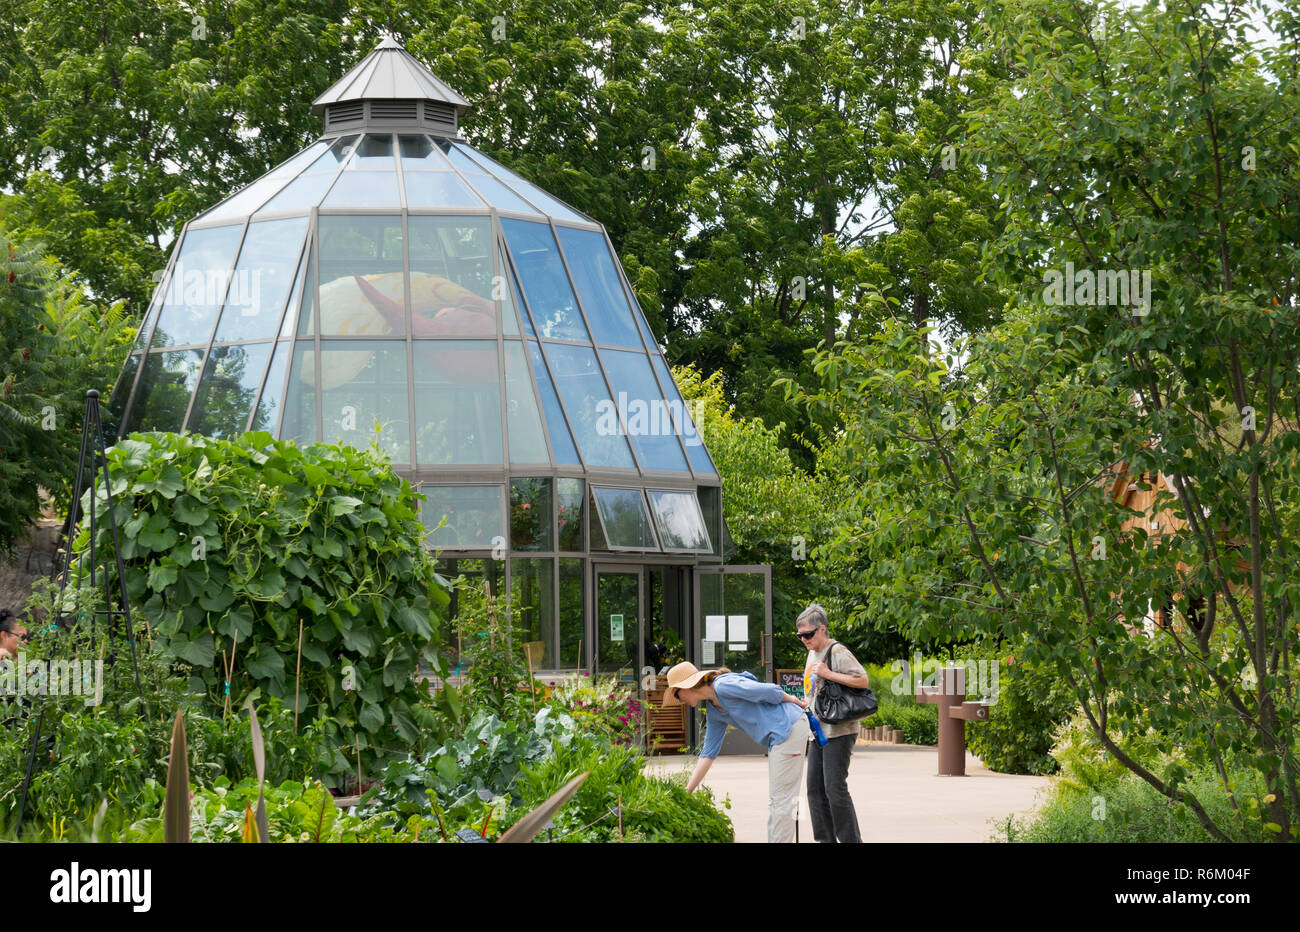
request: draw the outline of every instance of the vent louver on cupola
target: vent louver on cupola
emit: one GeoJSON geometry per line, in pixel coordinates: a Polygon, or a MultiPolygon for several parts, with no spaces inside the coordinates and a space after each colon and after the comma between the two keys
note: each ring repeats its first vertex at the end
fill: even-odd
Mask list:
{"type": "Polygon", "coordinates": [[[325,133],[352,132],[362,129],[425,131],[452,137],[457,136],[459,112],[469,109],[468,101],[439,79],[392,38],[387,36],[370,54],[313,102],[313,112],[324,116],[325,133]]]}

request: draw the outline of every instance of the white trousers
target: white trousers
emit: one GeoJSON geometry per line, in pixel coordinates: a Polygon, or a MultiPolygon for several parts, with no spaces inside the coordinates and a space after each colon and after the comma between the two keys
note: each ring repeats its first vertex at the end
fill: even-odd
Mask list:
{"type": "Polygon", "coordinates": [[[768,843],[788,843],[795,841],[795,824],[793,812],[802,783],[804,764],[810,732],[806,716],[800,715],[786,740],[772,747],[768,752],[769,780],[769,798],[768,843]]]}

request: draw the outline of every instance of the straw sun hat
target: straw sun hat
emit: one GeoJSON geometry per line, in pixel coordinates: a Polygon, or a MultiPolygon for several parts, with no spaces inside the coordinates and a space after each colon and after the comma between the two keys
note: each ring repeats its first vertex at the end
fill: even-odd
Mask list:
{"type": "Polygon", "coordinates": [[[663,707],[680,704],[676,691],[680,688],[691,688],[696,685],[707,675],[707,671],[700,671],[694,664],[684,661],[672,667],[667,674],[667,684],[661,705],[663,707]]]}

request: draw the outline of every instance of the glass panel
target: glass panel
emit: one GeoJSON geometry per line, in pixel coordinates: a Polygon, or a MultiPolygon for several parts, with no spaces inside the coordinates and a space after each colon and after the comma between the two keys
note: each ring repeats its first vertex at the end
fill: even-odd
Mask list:
{"type": "Polygon", "coordinates": [[[583,641],[585,607],[584,561],[580,559],[561,559],[559,561],[560,647],[560,669],[578,669],[586,662],[578,655],[583,641]]]}
{"type": "Polygon", "coordinates": [[[492,287],[493,266],[491,225],[488,217],[458,217],[412,216],[408,222],[410,243],[412,326],[414,336],[495,337],[497,333],[496,308],[492,287]]]}
{"type": "Polygon", "coordinates": [[[317,205],[330,186],[340,166],[350,153],[358,137],[348,136],[337,140],[301,175],[290,183],[277,195],[259,210],[259,214],[288,210],[298,210],[317,205]]]}
{"type": "Polygon", "coordinates": [[[400,200],[395,172],[358,172],[346,171],[337,181],[321,205],[323,207],[400,207],[400,200]]]}
{"type": "Polygon", "coordinates": [[[141,351],[146,349],[151,330],[153,326],[166,293],[170,286],[167,270],[164,266],[163,272],[164,278],[160,278],[147,311],[133,345],[134,350],[141,351]]]}
{"type": "Polygon", "coordinates": [[[319,221],[320,308],[322,335],[364,335],[405,334],[407,330],[403,281],[402,225],[400,216],[320,216],[319,221]]]}
{"type": "Polygon", "coordinates": [[[612,548],[630,548],[652,550],[659,550],[651,525],[644,495],[640,489],[602,488],[593,486],[593,491],[608,543],[612,548]]]}
{"type": "Polygon", "coordinates": [[[542,336],[553,339],[584,341],[589,339],[549,226],[533,222],[503,218],[500,222],[533,319],[542,336]]]}
{"type": "Polygon", "coordinates": [[[645,353],[602,349],[600,355],[615,385],[618,396],[618,404],[624,415],[627,433],[635,446],[642,468],[685,471],[687,467],[677,435],[676,417],[680,415],[665,404],[645,353]]]}
{"type": "Polygon", "coordinates": [[[715,556],[719,555],[719,543],[721,539],[721,491],[719,487],[713,486],[700,486],[698,490],[698,499],[708,535],[711,543],[711,553],[715,556]]]}
{"type": "Polygon", "coordinates": [[[442,152],[432,144],[428,136],[419,135],[415,136],[401,135],[399,139],[400,154],[404,171],[425,170],[448,170],[450,166],[442,152]]]}
{"type": "Polygon", "coordinates": [[[479,175],[485,174],[485,170],[479,165],[469,158],[465,154],[459,147],[453,145],[449,140],[435,138],[435,143],[455,168],[463,172],[479,175]]]}
{"type": "Polygon", "coordinates": [[[417,427],[417,461],[422,464],[503,464],[501,412],[496,341],[446,341],[416,340],[414,346],[415,390],[415,412],[417,427]]]}
{"type": "Polygon", "coordinates": [[[550,558],[511,559],[511,604],[520,610],[524,641],[523,650],[531,670],[555,669],[555,571],[554,560],[550,558]]]}
{"type": "Polygon", "coordinates": [[[318,438],[316,415],[317,409],[317,393],[315,389],[315,377],[316,357],[314,343],[310,341],[298,341],[294,349],[283,419],[279,437],[283,440],[293,441],[301,446],[316,442],[318,438]]]}
{"type": "Polygon", "coordinates": [[[298,317],[298,336],[314,336],[316,323],[316,310],[315,303],[317,278],[315,272],[315,251],[309,244],[308,251],[308,263],[304,284],[302,304],[298,317]]]}
{"type": "Polygon", "coordinates": [[[678,425],[692,468],[701,475],[715,475],[716,471],[704,445],[702,437],[693,420],[689,409],[672,379],[666,364],[659,354],[651,352],[651,359],[666,394],[675,419],[679,419],[678,425]]]}
{"type": "Polygon", "coordinates": [[[152,346],[157,347],[208,343],[218,309],[225,296],[236,251],[243,229],[237,225],[186,232],[165,296],[158,325],[153,335],[152,346]]]}
{"type": "Polygon", "coordinates": [[[499,179],[503,181],[537,208],[555,217],[578,222],[587,223],[593,222],[570,209],[560,201],[500,163],[472,147],[461,145],[471,154],[473,158],[499,179]]]}
{"type": "Polygon", "coordinates": [[[216,333],[215,342],[264,339],[274,336],[287,297],[293,283],[293,276],[300,256],[307,217],[250,224],[240,251],[240,256],[225,301],[225,306],[216,333]]]}
{"type": "Polygon", "coordinates": [[[580,299],[597,343],[640,348],[641,344],[627,301],[626,296],[603,235],[597,232],[558,227],[557,232],[580,299]]]}
{"type": "Polygon", "coordinates": [[[685,491],[667,491],[647,490],[652,513],[664,548],[708,552],[711,547],[699,505],[693,493],[685,491]]]}
{"type": "Polygon", "coordinates": [[[295,278],[293,290],[289,300],[287,313],[283,316],[283,322],[279,334],[280,338],[287,338],[293,335],[302,301],[302,292],[311,270],[308,266],[310,262],[311,247],[310,242],[303,253],[295,278]]]}
{"type": "Polygon", "coordinates": [[[347,167],[348,173],[357,170],[379,170],[393,172],[397,169],[393,154],[392,136],[388,134],[368,134],[363,136],[354,157],[347,167]]]}
{"type": "Polygon", "coordinates": [[[204,221],[231,218],[242,219],[255,211],[278,192],[306,166],[319,157],[328,148],[326,143],[318,141],[219,204],[200,218],[204,221]]]}
{"type": "Polygon", "coordinates": [[[602,572],[597,574],[597,654],[596,673],[614,674],[622,683],[636,683],[638,668],[639,619],[639,572],[602,572]]]}
{"type": "Polygon", "coordinates": [[[545,354],[551,365],[556,385],[587,466],[634,467],[634,463],[621,429],[616,408],[609,396],[593,350],[587,347],[562,344],[545,344],[545,354]]]}
{"type": "Polygon", "coordinates": [[[533,214],[538,214],[538,211],[495,178],[487,175],[476,175],[469,178],[470,182],[480,195],[493,206],[501,210],[533,214]]]}
{"type": "Polygon", "coordinates": [[[585,480],[574,478],[557,478],[556,485],[558,540],[558,550],[583,552],[583,517],[585,501],[585,480]]]}
{"type": "Polygon", "coordinates": [[[277,344],[256,411],[253,417],[250,429],[274,431],[280,412],[280,404],[284,391],[285,368],[288,359],[291,343],[282,342],[277,344]]]}
{"type": "Polygon", "coordinates": [[[139,430],[180,431],[190,399],[196,384],[205,351],[196,349],[151,354],[147,357],[136,394],[136,398],[123,433],[127,434],[139,430]]]}
{"type": "Polygon", "coordinates": [[[498,248],[497,265],[497,274],[493,282],[493,294],[498,299],[501,310],[503,333],[507,336],[517,336],[519,332],[517,315],[511,287],[508,283],[511,276],[502,251],[498,248]]]}
{"type": "Polygon", "coordinates": [[[425,486],[421,490],[428,499],[421,506],[421,518],[429,532],[426,542],[431,547],[465,547],[488,548],[494,546],[494,539],[504,540],[504,510],[501,486],[425,486]],[[445,516],[446,526],[437,527],[445,516]]]}
{"type": "Polygon", "coordinates": [[[552,551],[552,499],[551,478],[518,478],[510,482],[511,508],[511,549],[523,551],[552,551]]]}
{"type": "Polygon", "coordinates": [[[243,434],[260,388],[272,344],[264,343],[244,346],[214,347],[208,357],[188,425],[189,430],[211,437],[232,438],[243,434]]]}
{"type": "Polygon", "coordinates": [[[331,342],[321,346],[321,360],[323,436],[326,442],[340,442],[363,449],[373,441],[397,464],[410,463],[407,367],[405,343],[397,342],[331,342]]]}
{"type": "Polygon", "coordinates": [[[595,500],[594,493],[589,489],[588,509],[589,515],[589,530],[590,550],[595,551],[609,551],[610,547],[605,537],[600,518],[595,508],[595,500]]]}
{"type": "Polygon", "coordinates": [[[129,395],[134,386],[135,378],[141,363],[142,354],[134,353],[129,356],[123,369],[117,379],[107,408],[104,426],[106,441],[111,443],[121,436],[119,432],[129,395]]]}
{"type": "Polygon", "coordinates": [[[451,558],[436,560],[435,571],[451,584],[449,605],[446,613],[447,621],[441,628],[443,637],[442,653],[448,658],[453,676],[465,673],[461,659],[463,641],[476,633],[468,627],[462,634],[460,620],[463,611],[476,609],[483,604],[485,593],[501,594],[505,576],[505,560],[451,558]]]}
{"type": "Polygon", "coordinates": [[[528,347],[533,373],[540,395],[553,454],[556,462],[566,464],[579,464],[580,462],[561,407],[543,360],[538,344],[530,341],[528,347]]]}
{"type": "Polygon", "coordinates": [[[450,172],[408,171],[404,173],[407,207],[453,207],[482,208],[486,206],[485,202],[475,194],[461,178],[450,172]]]}
{"type": "Polygon", "coordinates": [[[544,463],[549,461],[538,405],[525,360],[523,347],[519,342],[511,340],[504,343],[506,365],[507,433],[511,463],[544,463]]]}

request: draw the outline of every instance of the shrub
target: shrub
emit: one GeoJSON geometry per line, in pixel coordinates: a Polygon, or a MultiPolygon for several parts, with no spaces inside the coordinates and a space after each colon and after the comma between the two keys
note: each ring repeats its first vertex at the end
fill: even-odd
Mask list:
{"type": "MultiPolygon", "coordinates": [[[[1051,755],[1054,733],[1078,707],[1075,695],[1053,668],[1024,661],[1009,647],[986,643],[958,650],[960,658],[997,664],[996,700],[986,721],[967,726],[966,733],[968,748],[989,768],[997,772],[1026,774],[1049,774],[1057,771],[1058,763],[1051,755]]],[[[967,671],[967,699],[993,698],[993,682],[985,683],[967,671]],[[986,685],[990,695],[984,696],[980,687],[986,685]]]]}
{"type": "MultiPolygon", "coordinates": [[[[332,767],[337,772],[390,755],[394,737],[409,743],[419,740],[415,706],[429,695],[414,677],[422,657],[439,670],[432,648],[437,618],[448,601],[425,550],[414,490],[375,455],[340,446],[315,445],[301,450],[260,431],[230,441],[162,433],[135,434],[113,446],[108,455],[129,594],[149,636],[168,656],[192,667],[191,687],[207,694],[209,708],[239,708],[248,696],[271,696],[293,708],[301,621],[301,682],[297,696],[302,723],[323,719],[335,750],[332,767]]],[[[97,547],[102,556],[112,545],[105,497],[100,497],[97,547]]],[[[91,546],[84,526],[73,546],[81,553],[91,546]]]]}

